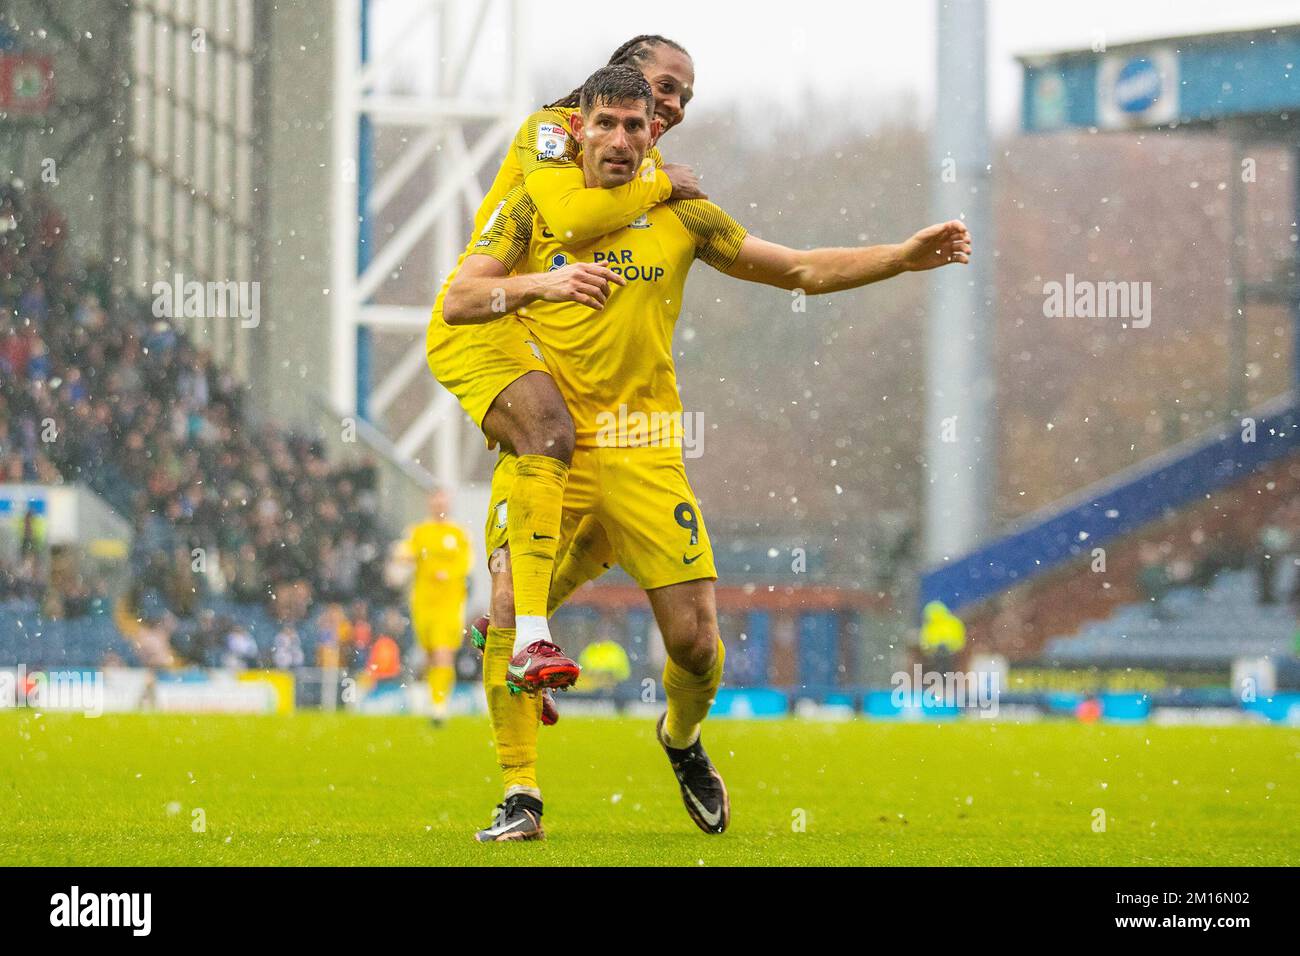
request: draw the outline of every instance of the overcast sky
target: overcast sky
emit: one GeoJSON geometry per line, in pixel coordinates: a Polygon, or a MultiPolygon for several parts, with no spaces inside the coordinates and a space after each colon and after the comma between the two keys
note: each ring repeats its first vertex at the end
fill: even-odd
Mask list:
{"type": "MultiPolygon", "coordinates": [[[[584,5],[524,0],[526,23],[523,40],[533,75],[579,81],[625,39],[639,33],[661,33],[679,41],[693,54],[697,71],[697,107],[707,109],[758,95],[793,109],[807,90],[831,99],[849,92],[855,100],[888,100],[911,90],[928,113],[932,109],[935,61],[935,0],[796,0],[657,0],[652,4],[591,3],[586,16],[562,16],[584,5]]],[[[1300,0],[1094,0],[1066,3],[1049,0],[989,0],[990,111],[994,129],[1003,130],[1018,123],[1020,70],[1013,57],[1018,53],[1087,48],[1099,37],[1108,45],[1138,39],[1300,22],[1300,0]]],[[[404,13],[415,0],[373,0],[376,51],[391,43],[399,29],[409,39],[401,57],[408,77],[420,70],[421,51],[432,48],[433,27],[403,31],[404,13]]],[[[564,91],[536,90],[536,98],[549,98],[564,91]]]]}

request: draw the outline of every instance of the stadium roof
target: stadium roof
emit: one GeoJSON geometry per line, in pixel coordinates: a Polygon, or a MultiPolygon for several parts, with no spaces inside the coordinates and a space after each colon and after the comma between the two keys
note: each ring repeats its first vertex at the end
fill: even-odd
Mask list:
{"type": "Polygon", "coordinates": [[[1219,42],[1230,39],[1234,40],[1250,37],[1266,37],[1290,33],[1300,36],[1300,22],[1289,24],[1264,25],[1228,30],[1214,30],[1206,32],[1168,36],[1143,36],[1117,42],[1107,42],[1105,51],[1098,51],[1089,47],[1058,50],[1031,50],[1013,55],[1023,64],[1034,65],[1039,61],[1072,56],[1092,57],[1104,52],[1122,51],[1158,43],[1165,44],[1190,45],[1206,42],[1219,42]]]}
{"type": "Polygon", "coordinates": [[[1102,48],[1018,55],[1024,70],[1021,125],[1026,132],[1042,132],[1077,127],[1104,129],[1148,129],[1192,124],[1205,125],[1250,120],[1252,130],[1260,136],[1294,133],[1300,120],[1300,23],[1277,26],[1127,42],[1102,48]]]}

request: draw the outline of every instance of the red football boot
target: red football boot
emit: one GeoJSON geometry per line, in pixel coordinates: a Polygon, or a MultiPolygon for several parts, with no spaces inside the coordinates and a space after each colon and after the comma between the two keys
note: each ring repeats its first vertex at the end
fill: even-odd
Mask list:
{"type": "Polygon", "coordinates": [[[513,657],[507,669],[507,684],[519,691],[532,694],[546,688],[562,689],[572,686],[579,676],[580,668],[576,662],[564,655],[558,646],[547,640],[539,640],[533,642],[513,657]]]}
{"type": "MultiPolygon", "coordinates": [[[[549,689],[542,691],[542,706],[540,720],[544,726],[554,726],[558,721],[560,716],[554,696],[549,689]]],[[[471,643],[481,651],[485,649],[486,636],[489,625],[489,616],[485,614],[478,617],[470,627],[471,643]]]]}

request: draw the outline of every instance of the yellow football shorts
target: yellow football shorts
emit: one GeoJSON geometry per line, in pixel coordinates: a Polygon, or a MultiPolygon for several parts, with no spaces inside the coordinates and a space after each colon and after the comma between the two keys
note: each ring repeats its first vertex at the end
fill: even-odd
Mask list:
{"type": "Polygon", "coordinates": [[[452,327],[444,324],[440,310],[434,310],[426,343],[428,363],[431,371],[441,384],[456,397],[477,426],[482,427],[483,420],[496,397],[509,385],[529,371],[549,372],[534,338],[520,319],[512,314],[481,324],[452,327]]]}
{"type": "MultiPolygon", "coordinates": [[[[564,495],[564,513],[557,555],[568,551],[580,520],[588,514],[595,516],[607,534],[615,559],[642,588],[648,590],[699,579],[716,579],[716,570],[710,540],[695,496],[686,477],[680,447],[660,446],[628,448],[579,448],[575,451],[564,495]]],[[[514,475],[515,455],[502,452],[494,470],[485,539],[488,555],[507,544],[507,501],[514,475]]]]}
{"type": "Polygon", "coordinates": [[[411,604],[412,628],[419,643],[427,651],[442,649],[455,650],[460,647],[465,632],[464,615],[465,603],[413,593],[411,604]]]}

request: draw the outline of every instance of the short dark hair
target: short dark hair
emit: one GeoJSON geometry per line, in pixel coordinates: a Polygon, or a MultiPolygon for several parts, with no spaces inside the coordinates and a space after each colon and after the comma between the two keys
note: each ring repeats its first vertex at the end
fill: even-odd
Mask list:
{"type": "Polygon", "coordinates": [[[640,101],[645,103],[647,114],[653,113],[654,95],[649,83],[639,69],[621,64],[601,67],[586,80],[580,90],[579,106],[584,114],[599,104],[617,104],[640,101]]]}

